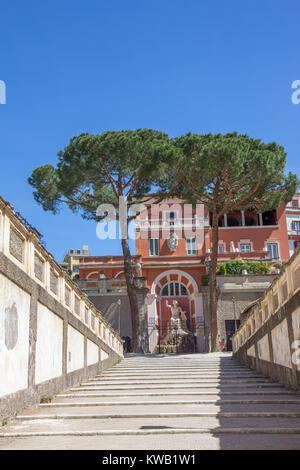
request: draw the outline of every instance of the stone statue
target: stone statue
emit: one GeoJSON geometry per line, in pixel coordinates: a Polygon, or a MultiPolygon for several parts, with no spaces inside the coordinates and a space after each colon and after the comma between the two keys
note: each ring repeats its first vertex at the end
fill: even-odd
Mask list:
{"type": "Polygon", "coordinates": [[[171,232],[169,237],[168,241],[167,241],[169,249],[172,251],[175,251],[178,245],[178,237],[175,233],[171,232]]]}
{"type": "Polygon", "coordinates": [[[141,270],[142,266],[139,260],[138,262],[137,260],[136,265],[136,275],[137,277],[141,277],[141,270]]]}
{"type": "Polygon", "coordinates": [[[171,316],[170,321],[172,330],[173,328],[177,329],[177,334],[181,334],[186,335],[189,333],[185,330],[187,330],[186,321],[187,320],[186,316],[186,312],[182,310],[182,308],[178,305],[178,301],[174,300],[173,301],[173,305],[168,304],[168,302],[166,302],[166,306],[171,309],[171,316]]]}
{"type": "Polygon", "coordinates": [[[230,244],[230,252],[235,252],[236,251],[235,246],[233,241],[231,241],[230,244]]]}
{"type": "Polygon", "coordinates": [[[172,305],[171,305],[166,302],[166,306],[171,309],[171,317],[168,323],[167,329],[162,338],[159,346],[156,347],[156,352],[167,354],[180,353],[189,353],[195,351],[195,347],[194,338],[193,334],[188,329],[186,323],[187,318],[186,313],[178,304],[178,300],[173,300],[172,305]]]}

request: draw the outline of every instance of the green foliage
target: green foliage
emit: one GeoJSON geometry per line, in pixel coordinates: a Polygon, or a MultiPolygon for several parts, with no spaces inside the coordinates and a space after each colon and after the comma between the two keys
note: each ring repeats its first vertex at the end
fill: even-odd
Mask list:
{"type": "Polygon", "coordinates": [[[264,143],[260,140],[250,138],[246,135],[240,135],[233,133],[224,135],[218,134],[214,135],[210,134],[200,135],[190,133],[174,139],[175,147],[180,150],[177,167],[177,177],[182,179],[182,193],[188,201],[203,202],[211,212],[215,212],[216,218],[236,210],[246,210],[250,208],[261,212],[271,209],[277,208],[281,201],[289,202],[295,193],[299,184],[298,178],[294,174],[285,175],[286,155],[284,148],[275,143],[264,143]]]}
{"type": "Polygon", "coordinates": [[[2,422],[2,427],[6,426],[8,423],[8,422],[5,418],[2,422]]]}
{"type": "Polygon", "coordinates": [[[222,263],[218,266],[217,275],[225,275],[227,274],[226,263],[222,263]]]}
{"type": "Polygon", "coordinates": [[[209,277],[206,275],[202,275],[201,280],[202,287],[203,286],[208,286],[209,284],[209,277]]]}
{"type": "Polygon", "coordinates": [[[49,164],[36,168],[28,180],[35,190],[33,194],[36,201],[47,211],[57,213],[61,204],[66,203],[73,212],[79,211],[84,218],[99,220],[96,213],[97,207],[101,204],[111,204],[118,210],[119,196],[127,198],[128,206],[135,204],[151,191],[154,184],[158,184],[161,179],[166,178],[169,171],[169,163],[176,151],[166,134],[152,129],[137,129],[139,130],[107,131],[99,135],[92,135],[85,133],[73,137],[63,151],[58,152],[59,160],[56,168],[49,164]]]}
{"type": "Polygon", "coordinates": [[[270,272],[270,268],[266,262],[244,261],[240,260],[227,261],[229,262],[222,263],[218,266],[217,275],[242,275],[243,268],[247,270],[248,274],[265,274],[270,272]]]}
{"type": "Polygon", "coordinates": [[[40,400],[41,405],[43,403],[50,403],[53,399],[53,397],[51,396],[44,395],[46,396],[42,396],[40,400]]]}

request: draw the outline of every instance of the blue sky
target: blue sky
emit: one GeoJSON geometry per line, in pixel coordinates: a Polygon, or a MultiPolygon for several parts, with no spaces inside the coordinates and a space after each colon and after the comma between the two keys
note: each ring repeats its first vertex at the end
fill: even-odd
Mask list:
{"type": "Polygon", "coordinates": [[[238,0],[152,0],[148,2],[141,0],[71,0],[44,2],[34,0],[22,1],[1,2],[0,21],[0,79],[6,82],[8,103],[0,106],[0,132],[1,180],[0,193],[35,226],[43,233],[48,248],[60,262],[67,248],[80,248],[82,244],[88,244],[93,254],[121,254],[120,241],[100,241],[95,236],[95,224],[83,220],[66,209],[56,216],[44,212],[35,202],[27,179],[35,167],[57,161],[57,152],[68,143],[69,138],[82,132],[100,133],[104,130],[132,129],[144,127],[159,129],[173,136],[191,131],[200,133],[237,131],[267,141],[275,141],[284,146],[288,154],[288,169],[300,175],[299,143],[300,105],[291,104],[292,82],[300,78],[299,45],[300,41],[300,1],[256,0],[249,2],[238,0]]]}

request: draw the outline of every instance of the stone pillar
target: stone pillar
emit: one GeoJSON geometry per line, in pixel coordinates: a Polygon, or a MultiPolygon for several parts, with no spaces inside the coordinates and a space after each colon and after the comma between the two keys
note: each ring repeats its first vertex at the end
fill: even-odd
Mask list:
{"type": "Polygon", "coordinates": [[[210,352],[211,348],[210,327],[210,301],[209,286],[203,286],[201,287],[201,291],[203,294],[203,298],[204,320],[204,334],[205,348],[205,352],[210,352]]]}
{"type": "Polygon", "coordinates": [[[147,305],[147,295],[149,290],[146,286],[146,278],[142,277],[134,277],[134,283],[138,301],[139,315],[140,329],[142,340],[142,346],[145,353],[149,352],[148,324],[147,305]]]}
{"type": "Polygon", "coordinates": [[[27,272],[32,278],[34,275],[34,271],[35,253],[35,248],[34,244],[30,238],[29,239],[27,244],[28,248],[28,252],[27,267],[27,272]]]}
{"type": "Polygon", "coordinates": [[[204,309],[203,294],[201,293],[194,293],[195,309],[196,330],[197,338],[197,344],[198,352],[205,352],[205,328],[204,313],[204,309]]]}
{"type": "Polygon", "coordinates": [[[28,389],[34,389],[35,383],[35,376],[36,354],[37,328],[37,319],[38,295],[37,288],[35,288],[34,293],[31,294],[30,307],[29,333],[29,347],[28,370],[28,389]]]}
{"type": "Polygon", "coordinates": [[[241,211],[242,222],[242,226],[245,226],[245,215],[244,211],[241,211]]]}
{"type": "Polygon", "coordinates": [[[10,257],[9,247],[10,231],[10,224],[9,217],[5,214],[7,213],[3,212],[3,216],[2,221],[3,225],[2,229],[3,233],[3,245],[2,250],[3,248],[3,252],[6,256],[10,257]]]}
{"type": "Polygon", "coordinates": [[[157,313],[156,306],[157,298],[156,294],[150,294],[147,296],[148,314],[148,334],[149,348],[149,352],[154,352],[154,350],[157,344],[157,340],[158,334],[157,330],[155,328],[156,320],[158,316],[158,311],[157,313]]]}

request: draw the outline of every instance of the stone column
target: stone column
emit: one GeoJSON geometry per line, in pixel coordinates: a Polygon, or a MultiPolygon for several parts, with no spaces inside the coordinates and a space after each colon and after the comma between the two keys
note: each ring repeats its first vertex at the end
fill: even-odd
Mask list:
{"type": "Polygon", "coordinates": [[[198,352],[205,352],[205,328],[204,315],[203,294],[198,292],[194,294],[195,310],[196,331],[197,337],[197,342],[198,352]]]}
{"type": "Polygon", "coordinates": [[[245,226],[245,215],[244,211],[241,211],[242,222],[242,226],[245,226]]]}
{"type": "Polygon", "coordinates": [[[134,280],[135,289],[137,294],[139,313],[140,331],[142,339],[142,346],[145,353],[149,352],[148,324],[147,305],[147,295],[149,290],[146,286],[146,278],[142,277],[135,277],[134,280]]]}

